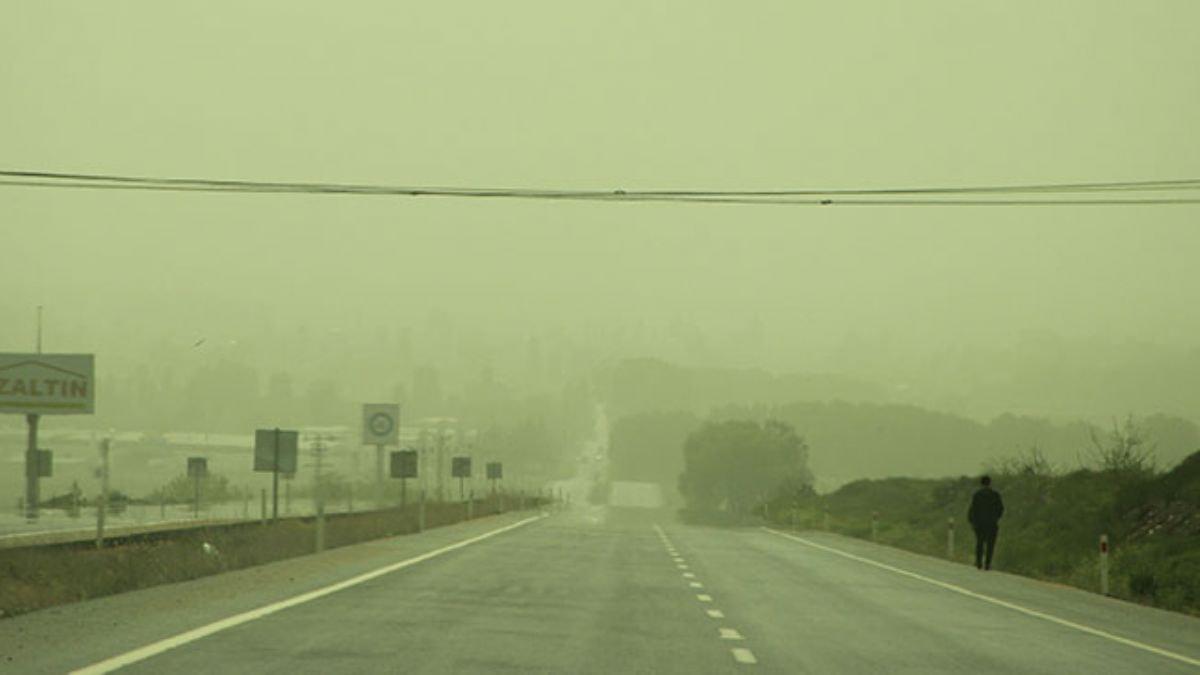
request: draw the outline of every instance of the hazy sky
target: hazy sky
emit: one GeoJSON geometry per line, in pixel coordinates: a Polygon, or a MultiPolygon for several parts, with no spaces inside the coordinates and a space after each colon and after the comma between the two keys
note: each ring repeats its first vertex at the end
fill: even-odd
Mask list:
{"type": "MultiPolygon", "coordinates": [[[[203,2],[10,2],[0,19],[0,164],[7,168],[172,176],[433,185],[610,188],[752,188],[956,185],[1200,177],[1200,2],[1175,2],[790,2],[203,2]]],[[[502,202],[433,199],[56,191],[0,187],[0,349],[27,349],[33,305],[46,304],[58,322],[51,349],[92,351],[87,327],[231,326],[251,315],[390,323],[440,307],[508,329],[577,322],[680,318],[733,334],[758,319],[773,338],[763,363],[808,363],[800,355],[832,353],[848,335],[877,336],[922,348],[1002,342],[1030,332],[1109,336],[1193,345],[1200,328],[1200,207],[1024,208],[822,208],[502,202]]]]}

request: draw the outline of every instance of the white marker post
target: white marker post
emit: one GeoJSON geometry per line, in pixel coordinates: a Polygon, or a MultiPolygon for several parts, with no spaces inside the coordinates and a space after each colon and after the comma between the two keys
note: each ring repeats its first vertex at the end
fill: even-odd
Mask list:
{"type": "Polygon", "coordinates": [[[952,560],[954,559],[955,539],[955,520],[952,516],[948,518],[947,541],[947,559],[952,560]]]}
{"type": "Polygon", "coordinates": [[[872,541],[877,541],[878,537],[878,527],[879,515],[878,511],[872,511],[871,530],[871,537],[872,541]]]}
{"type": "Polygon", "coordinates": [[[1100,546],[1099,550],[1100,556],[1100,577],[1101,593],[1107,597],[1109,594],[1109,576],[1108,572],[1109,542],[1107,533],[1100,536],[1100,546]]]}
{"type": "Polygon", "coordinates": [[[824,530],[827,532],[831,530],[830,515],[829,507],[825,505],[824,510],[824,515],[823,522],[824,530]]]}

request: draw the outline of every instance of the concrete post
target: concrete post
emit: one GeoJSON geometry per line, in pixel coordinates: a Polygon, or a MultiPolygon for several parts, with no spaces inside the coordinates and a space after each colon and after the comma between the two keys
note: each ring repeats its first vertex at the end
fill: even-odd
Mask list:
{"type": "Polygon", "coordinates": [[[467,503],[467,520],[473,519],[474,515],[474,498],[473,489],[469,491],[467,503]]]}
{"type": "Polygon", "coordinates": [[[261,521],[264,525],[267,520],[267,499],[266,490],[264,487],[261,491],[261,521]]]}
{"type": "Polygon", "coordinates": [[[878,541],[878,527],[879,515],[878,511],[873,511],[871,519],[871,537],[872,541],[878,541]]]}

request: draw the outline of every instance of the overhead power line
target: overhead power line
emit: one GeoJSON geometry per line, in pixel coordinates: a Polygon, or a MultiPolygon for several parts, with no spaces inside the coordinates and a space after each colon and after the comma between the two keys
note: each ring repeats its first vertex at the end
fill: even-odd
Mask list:
{"type": "Polygon", "coordinates": [[[662,202],[716,204],[891,206],[1045,206],[1200,205],[1200,179],[1185,179],[1008,185],[871,188],[744,190],[574,190],[531,188],[457,187],[301,182],[261,181],[0,170],[0,187],[191,192],[234,192],[258,194],[322,194],[506,199],[573,200],[615,202],[662,202]]]}

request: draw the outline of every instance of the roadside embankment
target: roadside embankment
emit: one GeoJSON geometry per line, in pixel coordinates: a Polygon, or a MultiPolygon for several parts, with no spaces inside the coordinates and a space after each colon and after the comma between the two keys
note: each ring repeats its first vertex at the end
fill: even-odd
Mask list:
{"type": "MultiPolygon", "coordinates": [[[[312,553],[316,548],[319,528],[316,516],[282,519],[274,523],[244,522],[124,535],[107,541],[100,549],[92,543],[76,542],[0,549],[0,616],[6,617],[52,606],[168,583],[172,583],[312,553]]],[[[407,507],[326,516],[322,532],[324,547],[330,548],[419,531],[418,508],[414,504],[407,507]]],[[[469,510],[466,503],[426,503],[425,528],[434,528],[515,509],[519,504],[515,498],[490,497],[476,501],[469,510]]],[[[530,508],[542,507],[545,500],[529,498],[519,503],[530,508]]]]}

